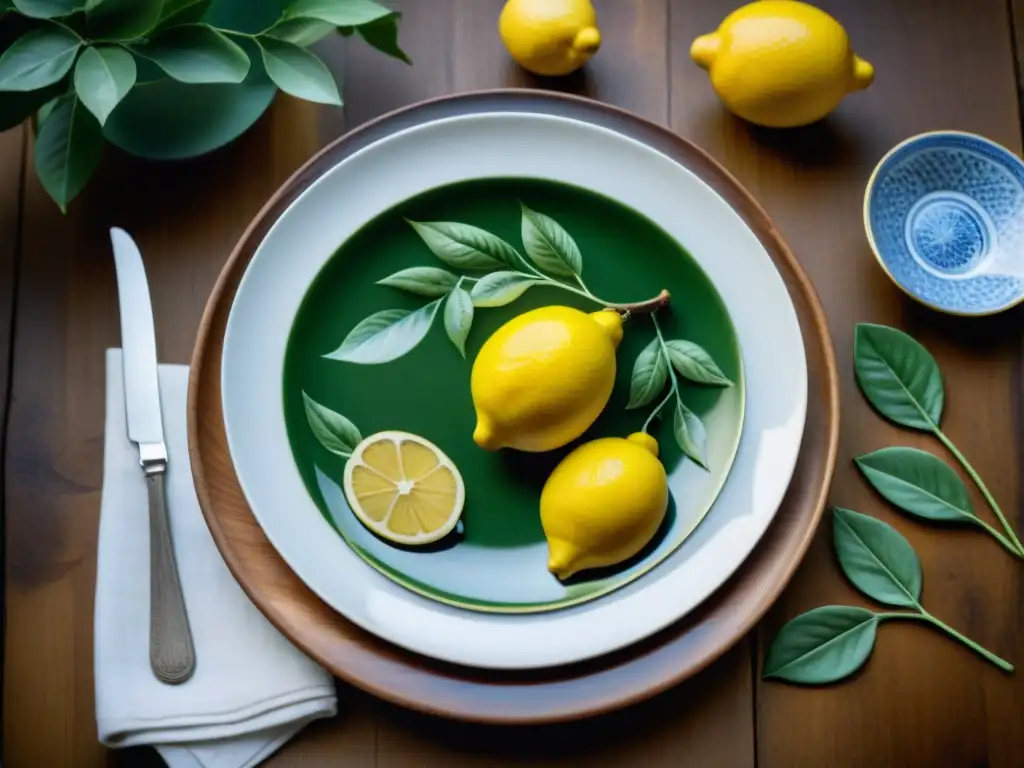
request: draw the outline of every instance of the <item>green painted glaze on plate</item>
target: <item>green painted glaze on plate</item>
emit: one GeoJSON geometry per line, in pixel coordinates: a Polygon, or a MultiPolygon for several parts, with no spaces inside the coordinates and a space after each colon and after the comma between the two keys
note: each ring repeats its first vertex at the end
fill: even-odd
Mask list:
{"type": "Polygon", "coordinates": [[[641,576],[677,548],[712,507],[734,459],[742,429],[745,386],[736,335],[725,306],[702,269],[672,238],[642,215],[607,198],[564,184],[532,179],[491,179],[465,182],[428,191],[379,215],[341,246],[309,288],[292,327],[285,360],[284,407],[290,446],[305,484],[325,517],[363,559],[393,580],[427,597],[475,611],[517,612],[551,610],[599,597],[641,576]],[[405,357],[383,365],[361,365],[324,359],[362,318],[387,308],[415,308],[430,301],[374,283],[407,266],[441,266],[404,219],[461,221],[495,232],[521,250],[519,200],[560,222],[578,242],[584,257],[584,277],[591,291],[611,302],[646,300],[666,287],[673,296],[670,310],[658,313],[666,338],[684,338],[704,346],[735,385],[725,389],[683,384],[684,402],[703,419],[708,431],[708,472],[681,456],[671,435],[671,419],[653,425],[668,473],[672,500],[664,526],[645,551],[620,567],[583,573],[563,585],[546,570],[547,550],[537,507],[545,479],[560,459],[579,443],[601,436],[625,436],[640,429],[650,408],[626,412],[631,369],[638,354],[654,335],[652,322],[646,317],[629,318],[619,351],[616,388],[604,413],[582,438],[560,450],[545,454],[482,451],[471,439],[475,421],[469,386],[472,361],[488,336],[509,318],[536,307],[559,303],[592,312],[598,305],[553,287],[533,288],[507,307],[477,310],[464,361],[447,338],[439,317],[425,340],[405,357]],[[369,533],[349,509],[340,485],[344,460],[323,449],[305,422],[301,391],[352,420],[364,435],[395,428],[421,435],[437,444],[459,468],[467,488],[460,530],[425,551],[399,548],[369,533]]]}

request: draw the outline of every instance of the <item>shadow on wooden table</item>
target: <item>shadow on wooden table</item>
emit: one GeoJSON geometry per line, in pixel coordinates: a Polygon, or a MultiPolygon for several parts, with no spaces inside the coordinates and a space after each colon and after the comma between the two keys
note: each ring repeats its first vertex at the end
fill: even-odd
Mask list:
{"type": "MultiPolygon", "coordinates": [[[[358,709],[369,708],[378,724],[377,747],[380,760],[390,756],[403,765],[417,758],[430,765],[436,764],[426,754],[474,756],[467,764],[480,765],[567,761],[575,765],[616,764],[615,754],[624,750],[641,764],[657,763],[667,744],[680,742],[679,723],[688,723],[686,730],[697,728],[690,739],[695,766],[702,764],[700,757],[710,741],[733,738],[748,748],[748,733],[713,733],[722,722],[734,727],[748,721],[753,728],[750,696],[738,697],[724,693],[749,688],[750,640],[745,638],[717,662],[693,678],[653,698],[612,713],[570,723],[539,726],[497,726],[459,722],[412,712],[345,688],[341,691],[339,719],[358,709]]],[[[323,727],[326,733],[331,726],[325,723],[323,727]]]]}

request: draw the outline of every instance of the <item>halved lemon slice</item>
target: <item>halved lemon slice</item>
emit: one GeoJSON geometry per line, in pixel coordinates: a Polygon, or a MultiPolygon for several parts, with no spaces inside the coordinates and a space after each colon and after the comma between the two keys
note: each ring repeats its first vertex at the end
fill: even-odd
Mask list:
{"type": "Polygon", "coordinates": [[[382,537],[394,542],[407,545],[421,545],[439,540],[454,528],[463,509],[465,492],[462,478],[452,461],[435,445],[422,437],[401,431],[384,431],[369,436],[356,447],[344,470],[344,489],[352,510],[365,526],[382,537]]]}

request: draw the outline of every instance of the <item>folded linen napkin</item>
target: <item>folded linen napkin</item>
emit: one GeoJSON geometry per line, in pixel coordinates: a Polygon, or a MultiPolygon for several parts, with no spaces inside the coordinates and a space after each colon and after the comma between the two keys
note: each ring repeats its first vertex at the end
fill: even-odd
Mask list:
{"type": "Polygon", "coordinates": [[[166,495],[175,552],[196,652],[196,668],[191,680],[177,686],[160,683],[149,666],[149,532],[147,491],[136,448],[127,438],[121,351],[113,348],[106,355],[106,416],[104,466],[94,618],[94,664],[97,723],[100,742],[111,747],[154,745],[171,768],[245,768],[259,764],[312,720],[336,714],[336,693],[331,675],[288,642],[257,610],[228,571],[201,514],[191,475],[186,436],[187,366],[160,365],[159,378],[165,436],[169,456],[166,495]]]}

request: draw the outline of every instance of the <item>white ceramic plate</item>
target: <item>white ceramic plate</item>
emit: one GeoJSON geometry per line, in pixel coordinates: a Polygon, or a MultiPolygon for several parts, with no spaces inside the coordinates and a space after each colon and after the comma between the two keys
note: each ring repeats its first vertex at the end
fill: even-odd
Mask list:
{"type": "Polygon", "coordinates": [[[243,277],[230,312],[223,351],[222,397],[229,448],[242,489],[255,517],[285,561],[321,599],[360,627],[411,651],[454,663],[487,668],[522,669],[561,665],[607,653],[651,635],[691,611],[729,578],[752,550],[769,525],[787,489],[798,455],[806,415],[807,371],[799,323],[787,291],[767,252],[735,211],[694,173],[653,149],[613,131],[570,119],[535,114],[493,113],[445,119],[401,131],[358,152],[332,168],[296,199],[268,232],[243,277]],[[305,488],[291,453],[282,406],[282,381],[288,332],[310,283],[341,243],[386,208],[429,189],[463,180],[505,176],[534,177],[575,185],[605,195],[644,214],[680,242],[711,278],[731,314],[739,339],[747,385],[745,424],[737,457],[723,491],[703,522],[669,559],[637,581],[599,600],[549,613],[524,615],[487,614],[451,607],[420,596],[384,577],[358,557],[326,521],[305,488]]]}

